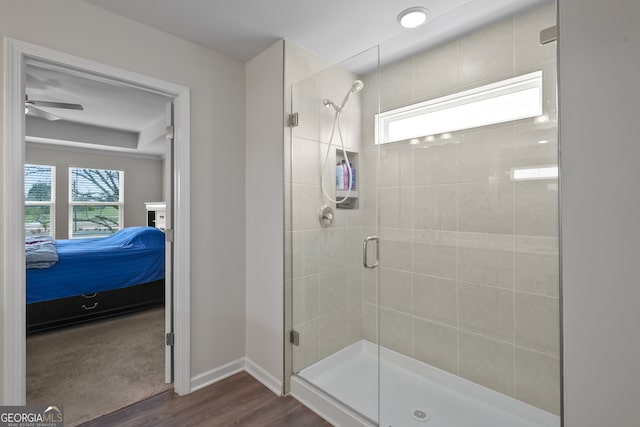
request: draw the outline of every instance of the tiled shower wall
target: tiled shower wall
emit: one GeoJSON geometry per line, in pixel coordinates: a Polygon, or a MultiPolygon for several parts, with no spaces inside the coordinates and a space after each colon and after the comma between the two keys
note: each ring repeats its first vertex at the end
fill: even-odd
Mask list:
{"type": "Polygon", "coordinates": [[[543,70],[545,117],[439,135],[435,139],[382,145],[379,155],[374,147],[373,122],[377,106],[377,93],[363,91],[363,145],[361,169],[363,227],[376,227],[376,194],[379,190],[381,250],[380,288],[376,289],[375,271],[366,271],[363,282],[363,337],[375,342],[378,336],[382,345],[554,413],[559,413],[558,211],[558,179],[513,181],[512,171],[518,168],[557,165],[556,80],[555,44],[539,45],[539,31],[555,24],[555,7],[549,5],[468,35],[457,40],[393,64],[384,65],[384,44],[381,48],[382,67],[379,74],[364,77],[365,88],[380,84],[380,111],[442,96],[537,70],[543,70]]]}

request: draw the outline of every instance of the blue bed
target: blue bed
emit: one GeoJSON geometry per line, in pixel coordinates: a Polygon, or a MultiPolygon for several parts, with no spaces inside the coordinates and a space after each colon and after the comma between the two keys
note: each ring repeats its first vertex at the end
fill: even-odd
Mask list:
{"type": "Polygon", "coordinates": [[[164,278],[165,236],[159,229],[151,227],[130,227],[119,231],[108,237],[76,240],[55,240],[55,246],[58,252],[58,261],[51,268],[35,269],[26,269],[27,304],[35,303],[63,298],[97,293],[156,281],[164,278]]]}

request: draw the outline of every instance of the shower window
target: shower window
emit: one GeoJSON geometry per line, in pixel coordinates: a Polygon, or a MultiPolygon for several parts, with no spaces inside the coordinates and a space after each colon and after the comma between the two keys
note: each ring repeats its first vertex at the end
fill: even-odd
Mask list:
{"type": "Polygon", "coordinates": [[[376,116],[376,144],[382,144],[432,136],[460,130],[473,128],[538,116],[542,115],[542,70],[457,93],[384,112],[376,116]]]}

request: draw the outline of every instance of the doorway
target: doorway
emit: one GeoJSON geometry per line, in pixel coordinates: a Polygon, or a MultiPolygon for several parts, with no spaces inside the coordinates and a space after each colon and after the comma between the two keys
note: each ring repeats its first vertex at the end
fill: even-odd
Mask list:
{"type": "Polygon", "coordinates": [[[172,286],[167,286],[167,302],[174,302],[173,310],[168,307],[165,319],[166,332],[172,334],[166,349],[167,364],[170,368],[172,352],[174,367],[174,389],[179,394],[190,393],[189,274],[188,264],[189,254],[189,147],[190,143],[189,124],[189,88],[53,50],[16,40],[5,39],[5,140],[15,142],[7,145],[4,161],[4,176],[6,200],[4,220],[5,238],[3,242],[5,255],[4,282],[5,303],[3,336],[5,353],[4,361],[4,404],[23,405],[26,400],[26,326],[25,322],[26,288],[24,251],[16,251],[24,242],[24,215],[23,198],[24,178],[22,166],[25,162],[25,129],[24,100],[26,75],[25,71],[28,63],[46,64],[95,79],[162,95],[173,100],[174,110],[174,124],[166,129],[171,132],[173,151],[172,173],[173,201],[173,225],[169,240],[168,265],[174,266],[168,274],[172,286]]]}

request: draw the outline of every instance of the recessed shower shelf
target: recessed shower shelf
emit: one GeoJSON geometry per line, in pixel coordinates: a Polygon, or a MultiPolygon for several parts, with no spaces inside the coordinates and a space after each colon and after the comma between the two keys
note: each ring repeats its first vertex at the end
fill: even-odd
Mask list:
{"type": "Polygon", "coordinates": [[[357,190],[351,190],[350,192],[347,190],[336,190],[336,197],[340,199],[348,196],[349,197],[357,198],[359,195],[357,190]]]}
{"type": "MultiPolygon", "coordinates": [[[[336,205],[336,209],[358,209],[358,202],[359,196],[357,188],[358,188],[358,177],[357,173],[359,169],[358,158],[358,152],[347,151],[347,155],[351,166],[353,169],[354,188],[350,191],[344,189],[336,188],[336,200],[342,200],[347,198],[344,202],[336,205]]],[[[341,149],[336,149],[336,162],[338,167],[345,160],[344,153],[341,149]]],[[[335,183],[338,184],[337,178],[335,183]]]]}

